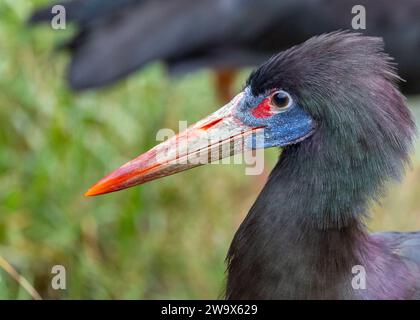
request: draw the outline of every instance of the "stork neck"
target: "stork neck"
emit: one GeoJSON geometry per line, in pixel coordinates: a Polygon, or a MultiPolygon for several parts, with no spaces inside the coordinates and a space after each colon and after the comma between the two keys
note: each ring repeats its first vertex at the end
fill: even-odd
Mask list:
{"type": "MultiPolygon", "coordinates": [[[[353,267],[360,264],[365,266],[375,259],[386,256],[391,253],[384,244],[373,239],[365,230],[362,220],[370,197],[374,195],[382,180],[376,171],[369,172],[370,166],[365,164],[369,159],[340,150],[331,151],[326,144],[321,144],[319,136],[313,136],[309,142],[287,148],[281,156],[267,183],[235,236],[228,255],[228,275],[227,298],[355,298],[365,293],[354,291],[351,284],[353,267]],[[340,157],[335,159],[336,151],[340,157]]],[[[384,266],[383,270],[389,271],[388,266],[384,266]]]]}
{"type": "Polygon", "coordinates": [[[262,201],[279,204],[277,214],[282,215],[292,212],[297,214],[296,218],[304,220],[305,224],[312,228],[321,230],[332,229],[338,229],[360,223],[366,215],[368,206],[372,201],[382,194],[385,182],[393,178],[397,178],[402,175],[403,168],[402,157],[387,140],[375,142],[371,139],[361,136],[357,138],[348,138],[345,133],[347,129],[330,128],[319,130],[311,137],[300,144],[290,146],[285,149],[271,175],[258,202],[262,201]]]}

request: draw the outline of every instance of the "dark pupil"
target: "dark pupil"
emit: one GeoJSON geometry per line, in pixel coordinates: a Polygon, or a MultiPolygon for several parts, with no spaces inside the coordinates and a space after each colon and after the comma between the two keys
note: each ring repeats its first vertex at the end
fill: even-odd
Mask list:
{"type": "Polygon", "coordinates": [[[278,92],[280,93],[276,93],[273,97],[273,101],[276,106],[280,108],[283,108],[287,106],[289,102],[289,97],[283,92],[278,92]]]}

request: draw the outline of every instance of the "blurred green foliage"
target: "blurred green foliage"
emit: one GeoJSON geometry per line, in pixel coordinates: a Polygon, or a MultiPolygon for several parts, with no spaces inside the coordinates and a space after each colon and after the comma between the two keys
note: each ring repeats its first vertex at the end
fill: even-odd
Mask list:
{"type": "MultiPolygon", "coordinates": [[[[46,0],[1,0],[0,8],[0,255],[7,259],[45,298],[92,299],[218,298],[223,291],[226,252],[234,233],[265,181],[267,172],[257,177],[244,176],[244,166],[224,165],[202,167],[118,193],[96,198],[83,198],[84,191],[107,173],[156,144],[156,133],[161,128],[178,129],[178,120],[186,120],[191,124],[219,107],[212,84],[212,73],[206,70],[175,81],[168,79],[162,67],[156,64],[111,88],[75,95],[68,90],[64,78],[67,55],[53,53],[53,46],[69,37],[72,30],[52,30],[47,26],[35,28],[26,26],[25,21],[31,10],[46,0]],[[57,263],[67,268],[67,291],[51,290],[51,269],[57,263]]],[[[402,186],[392,186],[390,194],[384,202],[384,209],[374,207],[375,218],[371,225],[375,229],[420,229],[420,170],[416,160],[402,186]]],[[[24,290],[0,269],[0,299],[30,298],[24,290]]],[[[267,153],[267,171],[274,164],[278,151],[270,149],[267,153]]],[[[248,72],[244,71],[237,83],[239,89],[248,72]]]]}

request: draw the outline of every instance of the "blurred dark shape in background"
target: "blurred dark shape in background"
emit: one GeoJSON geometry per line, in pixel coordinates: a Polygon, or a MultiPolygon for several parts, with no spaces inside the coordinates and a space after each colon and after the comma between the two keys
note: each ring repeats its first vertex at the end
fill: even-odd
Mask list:
{"type": "MultiPolygon", "coordinates": [[[[233,78],[231,71],[240,67],[257,65],[279,51],[301,42],[315,35],[341,29],[352,29],[352,6],[364,5],[367,13],[367,29],[360,31],[366,34],[384,37],[386,51],[396,59],[400,76],[407,81],[401,85],[405,94],[420,94],[420,0],[401,0],[397,3],[386,0],[258,0],[75,0],[60,3],[66,5],[67,21],[78,25],[78,32],[71,41],[63,46],[72,52],[72,59],[68,73],[68,80],[73,90],[82,90],[104,86],[121,79],[152,61],[163,60],[172,74],[191,72],[203,67],[217,69],[223,73],[216,77],[220,97],[225,98],[231,94],[229,88],[233,78]]],[[[53,16],[50,5],[34,13],[29,22],[35,23],[51,21],[53,16]]]]}

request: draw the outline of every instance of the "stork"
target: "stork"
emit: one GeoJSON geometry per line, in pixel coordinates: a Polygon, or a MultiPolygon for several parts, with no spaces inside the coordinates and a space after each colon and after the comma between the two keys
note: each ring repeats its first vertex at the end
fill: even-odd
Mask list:
{"type": "Polygon", "coordinates": [[[118,169],[94,185],[85,195],[92,196],[117,191],[198,166],[203,163],[195,161],[202,151],[219,150],[218,159],[252,149],[276,147],[283,148],[279,159],[262,191],[235,235],[228,254],[226,298],[231,299],[420,299],[420,233],[369,233],[364,223],[371,202],[381,197],[388,182],[402,177],[412,145],[415,127],[405,99],[395,85],[399,79],[389,56],[383,52],[383,39],[346,32],[334,32],[312,38],[300,45],[293,47],[274,56],[251,74],[243,91],[224,107],[118,169]],[[366,288],[354,287],[352,269],[356,266],[363,267],[366,275],[366,288]]]}

